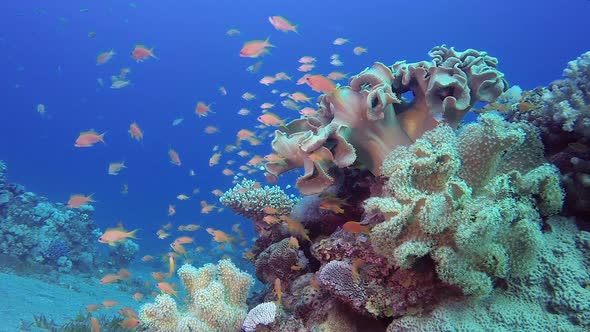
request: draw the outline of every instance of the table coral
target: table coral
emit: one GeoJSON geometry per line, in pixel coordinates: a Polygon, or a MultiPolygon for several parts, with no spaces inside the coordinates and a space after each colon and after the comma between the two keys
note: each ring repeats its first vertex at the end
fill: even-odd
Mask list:
{"type": "MultiPolygon", "coordinates": [[[[538,143],[524,143],[530,140],[539,140],[538,135],[527,135],[527,124],[507,124],[498,115],[486,114],[479,123],[469,124],[456,135],[449,126],[442,125],[425,135],[410,147],[399,147],[384,160],[383,173],[388,179],[384,186],[385,195],[368,199],[365,203],[366,211],[381,210],[388,219],[373,228],[370,235],[373,249],[388,259],[390,265],[410,269],[419,257],[432,256],[439,277],[448,283],[460,287],[466,295],[486,295],[491,291],[493,279],[522,275],[534,265],[537,252],[541,244],[541,217],[559,213],[563,200],[563,193],[559,185],[559,176],[556,168],[548,164],[528,165],[522,169],[502,169],[498,166],[511,158],[511,154],[522,149],[537,149],[543,146],[538,143]]],[[[537,155],[532,150],[529,155],[537,155]]]]}
{"type": "Polygon", "coordinates": [[[319,97],[319,111],[316,116],[295,120],[276,131],[271,147],[282,159],[266,163],[267,177],[272,182],[280,174],[295,168],[303,167],[305,173],[297,179],[297,186],[304,195],[319,193],[335,182],[329,171],[331,167],[348,167],[355,163],[368,169],[375,175],[380,175],[380,167],[385,156],[398,146],[407,146],[443,121],[455,128],[468,111],[479,101],[492,102],[508,88],[502,73],[496,70],[497,60],[486,53],[470,49],[460,52],[443,45],[432,49],[430,53],[432,61],[415,63],[397,62],[390,68],[378,62],[352,78],[347,86],[319,97]],[[415,95],[412,101],[404,100],[402,95],[410,90],[415,95]]]}
{"type": "Polygon", "coordinates": [[[247,313],[246,299],[253,284],[253,278],[245,272],[241,271],[229,260],[221,260],[216,266],[209,263],[198,269],[188,264],[183,265],[178,271],[178,275],[187,291],[189,298],[186,311],[180,311],[173,298],[166,294],[157,296],[155,303],[149,303],[142,306],[139,316],[142,324],[151,331],[158,332],[180,332],[184,331],[223,332],[240,331],[242,323],[247,313]]]}

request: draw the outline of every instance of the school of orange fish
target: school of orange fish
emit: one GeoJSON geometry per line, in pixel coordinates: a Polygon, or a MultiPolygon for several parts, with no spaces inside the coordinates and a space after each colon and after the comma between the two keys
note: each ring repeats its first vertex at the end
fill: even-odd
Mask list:
{"type": "MultiPolygon", "coordinates": [[[[234,182],[242,176],[260,171],[266,161],[280,161],[283,157],[273,153],[264,156],[253,155],[242,146],[244,140],[251,146],[260,146],[266,138],[272,136],[269,129],[283,125],[286,120],[271,111],[276,105],[266,101],[260,105],[260,115],[256,118],[259,123],[254,129],[241,129],[237,131],[235,144],[226,145],[222,150],[218,144],[214,147],[208,162],[208,167],[218,167],[222,157],[235,153],[239,158],[233,159],[229,158],[221,172],[224,176],[232,176],[234,182]],[[235,161],[246,157],[250,159],[240,165],[235,161]]],[[[306,85],[315,93],[331,94],[339,87],[335,82],[347,78],[347,74],[337,71],[333,71],[325,75],[311,73],[316,67],[316,58],[308,55],[302,55],[299,60],[297,71],[304,73],[296,82],[297,86],[306,85]]],[[[186,245],[194,244],[194,238],[187,236],[178,236],[170,245],[171,251],[163,255],[168,264],[168,272],[151,272],[152,277],[157,282],[156,286],[161,292],[177,296],[176,286],[164,280],[171,277],[176,271],[176,260],[181,257],[186,261],[187,250],[186,245]]],[[[313,97],[308,96],[303,92],[283,92],[273,88],[270,92],[284,98],[280,105],[286,109],[298,112],[297,117],[314,116],[318,111],[312,107],[313,97]]],[[[248,242],[244,238],[239,224],[233,224],[232,229],[233,235],[210,227],[205,229],[220,246],[233,245],[238,241],[240,246],[246,246],[248,242]]],[[[239,52],[239,56],[256,59],[270,54],[270,50],[274,47],[267,38],[263,40],[251,40],[245,42],[239,52]]],[[[138,230],[128,231],[120,224],[107,230],[97,239],[100,243],[115,246],[128,239],[134,239],[138,230]]],[[[284,221],[291,233],[301,235],[303,239],[308,239],[306,231],[301,224],[287,216],[275,215],[269,210],[265,221],[270,224],[284,221]]],[[[90,148],[100,142],[105,143],[105,134],[92,130],[81,131],[73,146],[80,148],[90,148]]],[[[298,33],[298,27],[282,16],[271,16],[267,20],[277,31],[298,33]]],[[[137,62],[159,59],[150,48],[143,45],[136,45],[131,52],[131,57],[137,62]]],[[[141,324],[135,311],[128,306],[118,311],[125,319],[120,326],[132,329],[141,324]]],[[[335,197],[325,196],[320,208],[343,214],[342,206],[346,201],[335,197]]],[[[106,274],[99,282],[103,285],[111,284],[131,278],[131,273],[122,267],[117,274],[106,274]]],[[[130,80],[126,78],[131,69],[123,68],[118,75],[111,77],[111,88],[120,89],[130,85],[130,80]]],[[[72,194],[66,206],[73,209],[89,203],[94,202],[93,195],[72,194]]],[[[263,76],[258,82],[268,87],[278,81],[291,81],[292,77],[283,71],[271,76],[263,76]]],[[[213,104],[199,101],[195,107],[196,121],[215,113],[212,109],[213,104]]],[[[144,134],[139,124],[134,122],[129,125],[128,133],[131,139],[142,142],[144,134]]],[[[115,161],[108,164],[108,174],[115,176],[127,168],[124,161],[115,161]]],[[[96,58],[96,65],[105,65],[117,54],[113,49],[100,53],[96,58]]],[[[355,221],[345,223],[343,229],[355,233],[367,233],[369,229],[355,221]]],[[[161,227],[155,234],[162,241],[172,235],[174,225],[170,222],[161,227]]],[[[201,213],[206,214],[223,211],[221,207],[209,203],[205,200],[200,200],[201,213]]],[[[86,307],[87,311],[92,312],[102,308],[111,308],[117,305],[116,301],[106,300],[99,304],[91,304],[86,307]]],[[[170,146],[168,153],[170,163],[177,166],[182,166],[180,153],[170,146]]],[[[193,232],[202,228],[200,224],[177,225],[178,232],[193,232]]],[[[178,201],[185,201],[191,199],[200,194],[200,190],[196,188],[191,195],[182,193],[175,197],[178,201]]],[[[337,67],[344,66],[339,54],[333,54],[330,58],[330,65],[337,67]]],[[[255,93],[243,92],[240,97],[248,104],[257,99],[255,93]]],[[[245,69],[251,73],[256,74],[264,62],[260,60],[245,69]]],[[[209,125],[203,130],[207,134],[215,134],[221,132],[217,126],[209,125]]],[[[338,37],[332,43],[337,47],[350,43],[349,39],[338,37]]],[[[356,56],[367,52],[366,47],[356,46],[351,50],[356,56]]],[[[238,29],[233,28],[226,32],[227,37],[235,37],[242,34],[238,29]]],[[[236,114],[246,117],[252,113],[249,108],[243,107],[236,114]]],[[[169,204],[167,210],[169,218],[176,214],[176,205],[169,204]]],[[[275,281],[275,291],[280,301],[281,294],[280,279],[275,281]]],[[[91,318],[92,331],[100,331],[97,319],[91,318]]],[[[135,293],[132,297],[137,301],[144,299],[144,293],[135,293]]],[[[223,190],[214,189],[210,192],[217,197],[223,195],[223,190]]],[[[155,260],[153,256],[147,255],[142,257],[143,263],[155,260]]],[[[222,86],[218,90],[222,97],[228,94],[227,89],[222,86]]],[[[290,246],[299,247],[296,237],[291,237],[290,246]]],[[[40,114],[45,114],[45,106],[40,104],[36,108],[40,114]]],[[[184,119],[179,117],[172,122],[173,127],[179,125],[184,119]]],[[[245,251],[243,258],[252,258],[251,251],[245,251]]],[[[198,246],[194,249],[200,253],[206,249],[202,246],[198,246]]],[[[128,187],[124,183],[122,193],[127,195],[128,187]]],[[[189,169],[188,176],[195,176],[195,170],[189,169]]]]}

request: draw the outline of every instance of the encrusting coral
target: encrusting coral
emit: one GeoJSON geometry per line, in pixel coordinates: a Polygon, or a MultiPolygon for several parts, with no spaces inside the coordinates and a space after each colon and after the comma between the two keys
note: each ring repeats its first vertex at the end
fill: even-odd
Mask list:
{"type": "Polygon", "coordinates": [[[139,317],[145,327],[154,332],[181,332],[185,331],[220,332],[240,331],[248,310],[246,302],[250,289],[254,282],[252,277],[247,273],[240,270],[228,259],[219,261],[218,266],[209,263],[198,269],[188,264],[183,265],[177,272],[188,294],[189,299],[186,310],[181,311],[172,297],[167,294],[157,295],[155,303],[144,304],[140,311],[139,317]]]}
{"type": "Polygon", "coordinates": [[[442,125],[427,133],[412,146],[398,148],[385,159],[382,170],[388,180],[384,186],[384,196],[372,197],[365,202],[365,210],[381,212],[385,219],[371,230],[371,243],[376,252],[386,257],[391,265],[406,269],[410,268],[418,258],[429,256],[434,260],[438,276],[443,280],[462,289],[466,295],[486,295],[491,291],[493,279],[521,275],[534,266],[536,255],[541,244],[541,218],[553,215],[560,211],[563,201],[563,193],[559,185],[559,174],[556,168],[548,164],[514,164],[512,169],[501,168],[516,153],[537,156],[539,151],[519,151],[523,149],[539,149],[538,137],[530,125],[510,124],[497,115],[487,114],[482,116],[480,122],[467,125],[456,135],[450,127],[442,125]]]}

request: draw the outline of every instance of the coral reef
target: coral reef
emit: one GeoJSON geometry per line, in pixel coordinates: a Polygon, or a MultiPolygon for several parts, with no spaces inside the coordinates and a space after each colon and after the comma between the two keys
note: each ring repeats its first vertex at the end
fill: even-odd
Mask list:
{"type": "Polygon", "coordinates": [[[456,136],[449,126],[441,126],[427,133],[413,145],[396,149],[384,160],[383,173],[388,179],[384,188],[384,196],[375,196],[366,201],[365,210],[381,212],[386,218],[371,230],[371,243],[376,252],[386,257],[390,265],[406,269],[411,268],[418,259],[429,256],[434,260],[438,277],[452,285],[456,285],[469,295],[486,295],[491,292],[494,279],[522,275],[535,263],[535,258],[541,244],[541,218],[560,212],[564,196],[559,185],[559,174],[556,168],[548,164],[508,163],[515,154],[537,156],[540,146],[537,135],[527,135],[534,128],[525,124],[509,124],[496,115],[485,114],[479,123],[465,125],[456,136]]]}
{"type": "Polygon", "coordinates": [[[539,262],[528,275],[507,280],[507,285],[503,288],[497,288],[484,300],[472,298],[461,301],[446,301],[431,312],[421,315],[408,315],[394,320],[387,331],[451,331],[465,332],[497,330],[502,332],[517,329],[525,331],[587,331],[590,327],[590,290],[584,286],[590,284],[590,264],[589,249],[590,233],[578,231],[574,223],[570,220],[558,217],[547,220],[551,230],[543,235],[543,245],[540,250],[539,262]]]}
{"type": "Polygon", "coordinates": [[[385,156],[396,147],[409,145],[427,131],[432,129],[442,120],[456,127],[468,111],[479,101],[492,102],[508,88],[502,73],[496,70],[497,60],[486,53],[470,49],[460,53],[443,45],[432,49],[429,53],[433,61],[414,63],[397,62],[390,68],[379,62],[350,79],[350,86],[338,88],[334,91],[319,98],[319,111],[317,116],[294,120],[275,132],[272,148],[281,160],[266,163],[267,177],[272,182],[280,174],[295,168],[303,167],[304,173],[297,181],[297,186],[304,195],[319,193],[335,182],[329,171],[333,167],[343,168],[356,164],[369,170],[375,175],[380,175],[380,167],[385,156]],[[403,100],[402,95],[410,90],[415,98],[410,101],[403,100]]]}
{"type": "Polygon", "coordinates": [[[183,265],[177,272],[187,292],[189,298],[186,311],[180,311],[174,299],[168,294],[157,295],[155,303],[144,304],[140,311],[139,317],[144,327],[154,332],[210,331],[223,332],[240,331],[243,322],[247,314],[246,299],[253,284],[253,278],[248,274],[240,270],[229,260],[220,260],[217,266],[209,263],[198,269],[188,264],[183,265]]]}
{"type": "MultiPolygon", "coordinates": [[[[517,326],[530,330],[580,331],[589,329],[589,283],[590,235],[576,230],[573,221],[555,217],[563,210],[564,198],[560,173],[543,150],[547,133],[532,120],[512,114],[509,122],[493,112],[483,112],[476,123],[461,124],[463,117],[479,102],[488,102],[489,109],[499,109],[500,103],[514,103],[519,110],[532,109],[535,93],[523,97],[531,99],[524,104],[516,88],[502,95],[508,85],[497,68],[497,60],[482,52],[469,49],[463,52],[442,46],[430,51],[431,61],[414,63],[398,62],[390,67],[377,63],[351,79],[350,86],[337,87],[320,96],[318,115],[295,120],[278,128],[271,146],[278,157],[266,162],[267,178],[272,182],[282,173],[302,166],[303,174],[296,183],[304,197],[287,204],[268,205],[271,194],[246,196],[242,193],[261,189],[255,182],[243,182],[227,192],[222,202],[253,221],[260,236],[251,252],[257,276],[267,287],[252,299],[251,307],[262,302],[277,301],[274,322],[256,315],[242,326],[249,331],[464,331],[509,330],[517,326]]],[[[570,64],[567,78],[580,84],[587,72],[581,64],[570,64]]],[[[568,147],[586,153],[584,140],[568,147]]],[[[572,123],[572,133],[578,134],[577,120],[572,123]]],[[[561,83],[573,89],[573,83],[561,83]]],[[[575,89],[587,89],[583,83],[575,89]]]]}
{"type": "Polygon", "coordinates": [[[6,167],[4,163],[0,162],[0,226],[0,253],[13,257],[30,264],[48,266],[63,272],[68,272],[72,269],[87,272],[93,270],[97,250],[96,239],[99,231],[92,219],[93,207],[88,205],[80,209],[69,209],[63,204],[50,203],[47,199],[26,191],[22,186],[8,183],[5,175],[6,167]]]}
{"type": "Polygon", "coordinates": [[[590,52],[586,52],[575,60],[569,62],[563,73],[563,78],[550,83],[548,87],[541,87],[529,92],[524,93],[520,103],[504,114],[506,118],[512,121],[526,120],[540,129],[547,159],[558,167],[562,174],[562,181],[566,191],[564,214],[571,216],[577,216],[577,220],[583,229],[590,230],[590,155],[590,52]]]}

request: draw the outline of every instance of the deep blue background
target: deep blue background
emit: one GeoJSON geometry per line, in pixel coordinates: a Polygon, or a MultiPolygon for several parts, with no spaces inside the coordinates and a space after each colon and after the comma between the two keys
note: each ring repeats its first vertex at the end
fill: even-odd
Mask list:
{"type": "MultiPolygon", "coordinates": [[[[237,129],[255,127],[260,103],[267,101],[280,105],[280,97],[269,93],[272,88],[290,92],[301,91],[315,97],[308,87],[282,82],[267,88],[257,82],[263,76],[285,71],[298,79],[297,59],[305,54],[319,58],[316,72],[326,74],[333,70],[354,74],[378,60],[388,65],[398,60],[427,61],[429,48],[444,43],[458,49],[473,48],[486,51],[500,60],[499,68],[511,83],[529,89],[559,78],[567,63],[590,48],[589,22],[590,2],[581,0],[555,1],[475,1],[471,0],[425,1],[342,1],[328,0],[238,1],[234,0],[180,1],[135,1],[132,7],[125,1],[25,1],[7,0],[0,3],[0,159],[8,163],[10,180],[26,185],[28,189],[56,201],[66,202],[71,193],[95,194],[96,222],[102,227],[112,226],[122,219],[127,228],[141,227],[141,245],[156,245],[155,230],[170,219],[175,225],[191,223],[228,230],[239,219],[231,213],[200,215],[199,200],[218,201],[209,191],[216,188],[224,190],[231,186],[231,178],[221,175],[222,165],[210,169],[208,162],[213,146],[234,144],[237,129]],[[244,70],[257,60],[241,58],[237,54],[244,41],[269,37],[276,47],[264,60],[262,70],[254,76],[244,70]],[[92,128],[106,133],[106,144],[86,149],[75,148],[73,144],[79,132],[92,128]],[[299,26],[300,34],[278,32],[267,22],[268,15],[283,15],[299,26]],[[136,64],[129,54],[137,42],[153,48],[159,58],[136,64]],[[131,86],[119,90],[109,89],[110,78],[124,67],[130,67],[131,86]],[[132,121],[137,121],[146,135],[143,144],[130,140],[127,131],[132,121]],[[197,118],[193,111],[197,101],[209,102],[216,113],[204,118],[197,118]],[[123,159],[129,167],[118,176],[108,176],[107,163],[123,159]],[[104,66],[95,66],[96,55],[111,48],[118,54],[104,66]],[[179,151],[183,166],[169,164],[167,151],[170,146],[179,151]],[[190,194],[198,186],[202,194],[184,203],[174,199],[180,193],[190,194]],[[346,66],[337,69],[329,64],[329,56],[338,52],[346,66]],[[349,38],[353,43],[340,47],[331,45],[336,36],[349,38]],[[208,125],[218,126],[222,132],[215,135],[204,135],[203,128],[208,125]],[[246,102],[239,97],[247,90],[258,95],[256,101],[246,102]],[[167,218],[167,205],[176,203],[178,214],[173,219],[167,218]],[[352,48],[358,45],[368,47],[368,54],[353,56],[352,48]],[[39,102],[47,106],[47,116],[41,117],[35,109],[39,102]],[[225,31],[236,27],[243,33],[236,37],[227,37],[225,31]],[[236,114],[241,107],[248,107],[253,113],[245,118],[236,114]],[[182,116],[186,119],[179,127],[171,127],[172,119],[182,116]],[[122,183],[129,183],[129,196],[120,195],[122,183]],[[223,85],[230,93],[222,97],[217,89],[223,85]],[[196,177],[187,176],[190,168],[198,172],[196,177]],[[107,86],[98,87],[97,78],[102,78],[107,86]],[[97,32],[96,38],[87,38],[90,31],[97,32]]],[[[284,109],[275,111],[292,119],[295,113],[284,109]]],[[[248,160],[234,155],[223,156],[222,164],[229,159],[248,160]]],[[[211,236],[200,230],[199,238],[207,243],[211,236]]],[[[270,153],[268,138],[259,153],[270,153]]]]}

